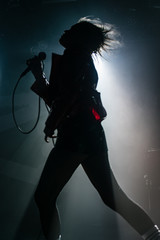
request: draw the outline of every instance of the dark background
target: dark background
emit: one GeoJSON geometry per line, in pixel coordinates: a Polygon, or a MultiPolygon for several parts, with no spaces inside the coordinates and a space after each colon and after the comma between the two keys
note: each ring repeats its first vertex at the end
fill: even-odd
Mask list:
{"type": "MultiPolygon", "coordinates": [[[[160,83],[159,79],[160,59],[160,0],[111,1],[105,0],[79,0],[75,1],[59,0],[42,0],[38,1],[24,0],[0,1],[0,117],[0,149],[0,235],[2,240],[39,239],[40,225],[37,210],[32,198],[34,191],[47,156],[52,147],[52,143],[47,145],[43,139],[43,128],[47,113],[43,103],[41,109],[41,117],[37,128],[29,135],[24,135],[17,131],[12,118],[12,111],[11,106],[13,89],[20,74],[26,67],[25,63],[27,59],[43,50],[48,54],[45,63],[45,71],[48,78],[49,76],[52,52],[63,53],[63,48],[59,45],[58,40],[64,30],[70,28],[80,17],[89,16],[99,17],[103,22],[113,23],[121,34],[122,46],[107,57],[107,61],[103,59],[103,68],[97,68],[100,78],[100,88],[109,117],[103,123],[108,142],[111,166],[120,184],[127,194],[144,208],[157,224],[160,224],[159,204],[160,200],[160,179],[159,175],[160,165],[160,133],[159,129],[160,115],[160,83]]],[[[133,229],[120,217],[104,206],[96,192],[91,185],[80,166],[59,197],[58,202],[62,223],[62,231],[66,240],[79,239],[141,239],[133,229]]],[[[37,97],[29,90],[34,79],[29,72],[22,80],[17,89],[15,99],[15,111],[18,122],[24,130],[30,129],[36,121],[38,101],[37,97]]]]}

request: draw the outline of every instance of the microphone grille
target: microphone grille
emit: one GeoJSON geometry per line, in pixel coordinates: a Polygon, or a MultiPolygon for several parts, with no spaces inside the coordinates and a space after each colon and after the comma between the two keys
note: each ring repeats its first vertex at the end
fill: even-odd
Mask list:
{"type": "Polygon", "coordinates": [[[41,60],[45,60],[46,58],[46,53],[45,52],[41,52],[38,54],[38,58],[41,60]]]}

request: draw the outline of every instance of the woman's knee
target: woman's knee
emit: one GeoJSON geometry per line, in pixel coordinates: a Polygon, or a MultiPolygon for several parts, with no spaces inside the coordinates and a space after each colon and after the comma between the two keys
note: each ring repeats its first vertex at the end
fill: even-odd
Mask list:
{"type": "Polygon", "coordinates": [[[105,205],[113,210],[117,210],[116,209],[115,199],[112,194],[108,193],[107,195],[103,196],[101,196],[101,198],[103,202],[105,205]]]}
{"type": "Polygon", "coordinates": [[[103,203],[115,211],[119,211],[117,210],[126,204],[127,205],[128,205],[130,201],[126,194],[124,192],[118,184],[116,180],[113,177],[112,180],[108,187],[103,191],[100,192],[100,193],[103,203]]]}

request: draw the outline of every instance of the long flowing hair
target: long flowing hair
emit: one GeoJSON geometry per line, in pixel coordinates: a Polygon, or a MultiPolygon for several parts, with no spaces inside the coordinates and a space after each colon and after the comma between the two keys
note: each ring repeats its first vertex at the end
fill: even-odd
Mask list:
{"type": "Polygon", "coordinates": [[[101,55],[103,51],[106,51],[107,52],[116,48],[120,46],[121,44],[119,40],[118,41],[120,34],[119,32],[114,25],[107,23],[103,23],[100,19],[87,17],[82,17],[84,18],[80,18],[77,24],[82,28],[81,35],[82,33],[84,34],[80,41],[83,44],[93,53],[97,54],[98,53],[101,55]]]}

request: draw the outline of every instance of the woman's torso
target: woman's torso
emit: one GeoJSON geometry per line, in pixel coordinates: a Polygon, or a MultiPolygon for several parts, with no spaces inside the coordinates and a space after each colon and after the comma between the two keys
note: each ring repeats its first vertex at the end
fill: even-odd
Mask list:
{"type": "Polygon", "coordinates": [[[63,92],[69,91],[74,94],[76,91],[77,97],[73,105],[58,129],[58,139],[57,143],[71,149],[75,151],[91,151],[96,148],[101,148],[100,145],[102,146],[101,142],[104,137],[103,129],[99,121],[96,120],[91,111],[89,103],[90,99],[92,96],[92,90],[96,88],[98,81],[98,75],[96,70],[91,56],[82,53],[72,52],[66,51],[63,56],[61,63],[60,74],[58,78],[59,83],[58,88],[63,92]]]}

